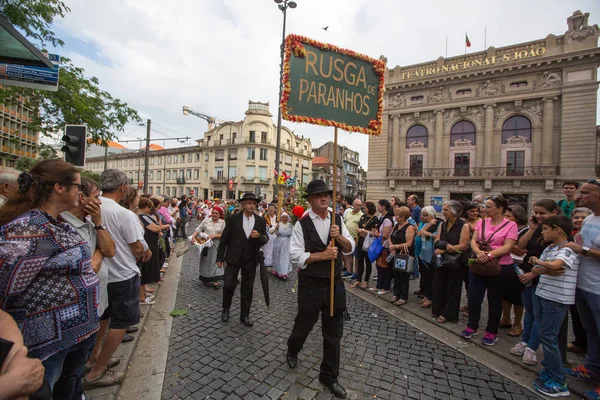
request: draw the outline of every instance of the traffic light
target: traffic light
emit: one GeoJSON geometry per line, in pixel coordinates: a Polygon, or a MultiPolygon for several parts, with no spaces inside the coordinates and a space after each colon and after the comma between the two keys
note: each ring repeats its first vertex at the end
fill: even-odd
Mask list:
{"type": "Polygon", "coordinates": [[[65,161],[79,167],[83,167],[85,163],[85,154],[87,145],[86,136],[86,126],[80,125],[67,125],[65,128],[65,134],[62,139],[64,144],[61,149],[65,156],[65,161]]]}

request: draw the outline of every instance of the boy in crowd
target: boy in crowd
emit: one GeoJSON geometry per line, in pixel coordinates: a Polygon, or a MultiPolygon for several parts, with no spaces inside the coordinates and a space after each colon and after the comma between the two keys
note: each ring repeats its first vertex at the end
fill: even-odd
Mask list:
{"type": "Polygon", "coordinates": [[[563,191],[565,198],[558,201],[557,202],[558,207],[563,211],[563,215],[570,217],[572,212],[577,206],[576,203],[576,199],[577,191],[580,185],[577,181],[565,181],[562,186],[563,191]]]}
{"type": "Polygon", "coordinates": [[[542,234],[544,241],[552,243],[544,251],[540,257],[531,257],[530,262],[534,267],[531,272],[540,278],[536,292],[539,299],[541,311],[539,333],[544,350],[543,370],[533,384],[535,389],[541,393],[551,397],[570,396],[566,381],[559,345],[558,335],[563,321],[571,305],[575,303],[578,264],[576,263],[577,255],[571,248],[563,246],[568,242],[568,233],[572,231],[572,222],[565,216],[553,216],[545,220],[542,225],[542,234]]]}

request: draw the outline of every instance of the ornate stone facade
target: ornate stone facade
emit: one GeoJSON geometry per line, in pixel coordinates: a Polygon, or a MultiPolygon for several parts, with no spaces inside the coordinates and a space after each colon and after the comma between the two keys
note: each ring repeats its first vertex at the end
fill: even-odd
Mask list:
{"type": "Polygon", "coordinates": [[[589,13],[576,12],[567,19],[568,31],[562,36],[548,35],[545,39],[496,49],[492,46],[486,51],[404,67],[397,66],[387,70],[383,134],[378,137],[370,137],[367,194],[370,199],[388,198],[392,195],[421,194],[428,205],[432,197],[464,199],[477,194],[505,194],[511,201],[528,207],[539,198],[561,198],[561,181],[568,179],[584,180],[596,174],[596,162],[600,157],[596,132],[597,70],[600,63],[599,30],[597,25],[589,25],[589,13]],[[412,130],[417,124],[423,127],[412,130]]]}

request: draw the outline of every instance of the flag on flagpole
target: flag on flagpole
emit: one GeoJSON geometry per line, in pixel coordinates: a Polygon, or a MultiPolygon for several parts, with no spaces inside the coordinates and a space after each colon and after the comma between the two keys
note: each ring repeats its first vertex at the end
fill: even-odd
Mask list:
{"type": "Polygon", "coordinates": [[[471,43],[467,34],[465,32],[465,41],[466,47],[471,47],[471,43]]]}

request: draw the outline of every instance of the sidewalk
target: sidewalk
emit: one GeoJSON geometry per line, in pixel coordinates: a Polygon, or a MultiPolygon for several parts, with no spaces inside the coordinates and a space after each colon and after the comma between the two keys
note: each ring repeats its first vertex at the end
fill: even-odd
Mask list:
{"type": "MultiPolygon", "coordinates": [[[[156,305],[141,305],[140,310],[143,315],[138,325],[138,331],[134,333],[135,339],[130,342],[121,344],[113,356],[121,359],[120,364],[112,370],[127,373],[127,377],[121,385],[86,390],[85,393],[89,400],[114,400],[118,398],[145,399],[153,398],[147,394],[134,396],[124,396],[124,392],[128,387],[135,386],[135,380],[140,377],[142,365],[134,362],[141,354],[140,350],[149,345],[156,349],[155,342],[147,336],[148,325],[152,328],[156,315],[155,308],[164,308],[165,298],[176,297],[177,284],[179,277],[179,270],[187,242],[177,242],[169,260],[169,267],[164,276],[165,281],[160,285],[149,285],[156,290],[156,305]],[[169,284],[173,280],[175,293],[169,293],[169,284]],[[140,341],[143,335],[145,340],[140,341]]],[[[162,386],[162,376],[154,381],[161,385],[155,390],[159,399],[162,386]]],[[[163,352],[165,359],[162,364],[163,372],[166,359],[166,351],[157,351],[155,355],[160,356],[163,352]]],[[[151,374],[144,370],[144,379],[148,380],[151,374]]],[[[161,324],[164,332],[164,320],[161,324]]],[[[168,346],[168,339],[164,348],[168,346]]],[[[147,361],[146,365],[153,365],[147,361]]],[[[173,319],[166,313],[168,318],[173,319]]]]}
{"type": "MultiPolygon", "coordinates": [[[[540,363],[536,366],[529,366],[523,363],[520,357],[510,354],[510,348],[520,341],[520,337],[511,337],[507,335],[509,329],[500,329],[498,336],[498,342],[493,346],[486,346],[481,343],[481,335],[471,340],[466,340],[459,336],[469,320],[461,311],[458,323],[447,322],[443,324],[438,323],[431,315],[431,308],[421,308],[419,303],[421,299],[413,294],[419,287],[419,279],[410,280],[409,293],[409,302],[400,307],[392,305],[395,309],[401,309],[450,333],[458,338],[458,345],[471,344],[479,347],[489,353],[492,357],[489,362],[493,364],[500,358],[527,371],[537,374],[541,368],[540,363]]],[[[348,291],[361,297],[375,297],[389,303],[393,295],[393,290],[383,295],[377,295],[375,291],[370,291],[358,288],[350,288],[351,281],[345,280],[348,291]]],[[[594,386],[579,381],[569,380],[569,391],[582,397],[585,391],[592,390],[594,386]]],[[[567,353],[567,365],[572,366],[584,363],[586,354],[579,354],[567,353]]],[[[487,299],[483,300],[481,320],[483,324],[487,320],[487,299]]],[[[466,293],[463,287],[461,305],[467,305],[466,293]]],[[[569,343],[573,340],[572,326],[569,322],[569,343]]],[[[543,352],[541,348],[538,352],[538,360],[543,360],[543,352]]],[[[374,287],[376,278],[372,278],[369,283],[369,287],[374,287]]],[[[531,388],[531,381],[527,386],[531,388]]]]}

